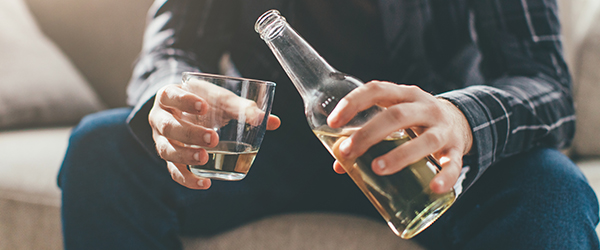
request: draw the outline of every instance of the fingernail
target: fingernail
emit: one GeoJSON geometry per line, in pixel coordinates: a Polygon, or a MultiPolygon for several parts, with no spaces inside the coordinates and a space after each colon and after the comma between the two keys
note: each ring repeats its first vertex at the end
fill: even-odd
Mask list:
{"type": "Polygon", "coordinates": [[[202,103],[200,102],[196,102],[195,104],[195,108],[197,111],[201,111],[202,109],[202,103]]]}
{"type": "Polygon", "coordinates": [[[347,101],[346,101],[342,99],[335,107],[328,117],[327,120],[328,123],[332,123],[339,119],[338,118],[341,109],[343,109],[346,105],[347,107],[347,101]]]}
{"type": "Polygon", "coordinates": [[[211,142],[211,135],[210,133],[206,133],[203,137],[204,141],[206,144],[210,144],[211,142]]]}
{"type": "MultiPolygon", "coordinates": [[[[335,108],[335,110],[339,111],[340,110],[344,108],[348,105],[348,101],[347,101],[344,99],[343,99],[339,101],[335,108]]],[[[339,113],[338,111],[337,113],[339,113]]]]}
{"type": "Polygon", "coordinates": [[[338,109],[334,109],[327,118],[327,123],[329,124],[333,124],[335,121],[334,117],[335,118],[337,118],[338,113],[340,113],[336,110],[338,109]]]}
{"type": "Polygon", "coordinates": [[[381,159],[376,161],[377,166],[380,170],[384,170],[386,167],[385,161],[381,159]]]}
{"type": "Polygon", "coordinates": [[[200,161],[200,157],[199,156],[200,154],[201,153],[197,152],[193,154],[193,158],[197,161],[200,161]]]}
{"type": "Polygon", "coordinates": [[[350,152],[350,148],[349,150],[350,145],[350,141],[348,138],[341,143],[339,147],[340,153],[344,156],[348,156],[350,152]]]}
{"type": "Polygon", "coordinates": [[[436,180],[436,182],[439,187],[443,187],[444,185],[444,181],[442,180],[436,180]]]}
{"type": "Polygon", "coordinates": [[[199,187],[204,187],[205,185],[205,180],[203,179],[200,180],[199,179],[197,183],[199,187]]]}

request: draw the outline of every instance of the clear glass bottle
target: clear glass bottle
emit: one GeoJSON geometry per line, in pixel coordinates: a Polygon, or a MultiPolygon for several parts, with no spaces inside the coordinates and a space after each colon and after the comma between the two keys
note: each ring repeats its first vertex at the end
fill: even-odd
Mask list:
{"type": "MultiPolygon", "coordinates": [[[[331,66],[289,25],[284,17],[276,10],[270,10],[259,17],[255,25],[255,30],[270,48],[301,95],[305,106],[305,115],[312,130],[334,157],[340,142],[347,138],[383,108],[375,106],[361,112],[343,127],[334,129],[327,125],[327,117],[341,99],[353,89],[364,84],[358,79],[338,71],[331,66]]],[[[428,184],[441,167],[432,156],[423,159],[392,175],[380,176],[371,171],[371,163],[373,159],[388,152],[416,135],[409,129],[396,132],[390,135],[381,142],[371,147],[368,151],[353,162],[343,162],[342,164],[347,173],[378,210],[395,234],[406,239],[411,238],[426,228],[448,209],[455,200],[454,190],[443,194],[432,193],[428,184]]]]}

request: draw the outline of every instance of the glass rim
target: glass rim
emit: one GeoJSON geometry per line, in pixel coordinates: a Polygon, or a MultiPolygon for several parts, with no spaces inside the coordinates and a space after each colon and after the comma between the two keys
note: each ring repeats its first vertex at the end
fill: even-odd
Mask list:
{"type": "Polygon", "coordinates": [[[266,80],[262,80],[249,78],[232,76],[216,74],[207,73],[199,72],[193,72],[189,71],[187,72],[183,72],[182,75],[182,81],[185,82],[186,80],[186,75],[205,77],[210,78],[225,79],[229,79],[243,81],[247,81],[252,82],[258,84],[266,85],[270,87],[275,87],[277,83],[270,81],[266,80]]]}

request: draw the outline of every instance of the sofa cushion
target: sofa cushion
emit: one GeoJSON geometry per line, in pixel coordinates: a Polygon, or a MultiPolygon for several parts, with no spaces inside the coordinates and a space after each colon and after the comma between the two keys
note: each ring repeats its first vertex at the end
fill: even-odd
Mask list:
{"type": "Polygon", "coordinates": [[[0,5],[0,129],[30,126],[65,124],[71,124],[77,122],[83,115],[103,109],[103,105],[84,79],[70,62],[52,42],[41,33],[25,4],[22,0],[1,0],[0,5]]]}
{"type": "Polygon", "coordinates": [[[423,249],[414,242],[405,240],[393,234],[383,220],[375,220],[343,214],[321,213],[298,213],[273,216],[244,225],[234,230],[210,237],[183,238],[184,250],[201,249],[228,250],[228,249],[245,250],[259,249],[264,250],[276,250],[281,249],[294,250],[309,249],[332,250],[342,249],[347,250],[358,249],[379,249],[416,250],[423,249]]]}
{"type": "MultiPolygon", "coordinates": [[[[582,42],[577,53],[577,59],[574,63],[574,77],[577,82],[575,86],[574,92],[576,104],[577,123],[574,147],[576,154],[582,156],[600,156],[600,130],[597,128],[600,123],[600,72],[598,68],[600,65],[600,25],[593,25],[582,42]]],[[[600,12],[597,12],[593,23],[600,24],[600,12]]]]}
{"type": "Polygon", "coordinates": [[[600,1],[594,0],[559,0],[560,13],[560,17],[562,24],[563,42],[566,59],[572,74],[577,120],[575,140],[569,153],[575,156],[600,156],[600,135],[596,127],[600,122],[600,114],[595,107],[600,106],[600,100],[596,97],[600,95],[600,73],[596,68],[600,63],[600,11],[600,1]]]}
{"type": "Polygon", "coordinates": [[[32,129],[4,132],[0,132],[0,152],[2,152],[0,159],[0,249],[62,249],[62,244],[60,214],[60,191],[56,183],[56,176],[66,150],[71,127],[61,127],[60,128],[32,129]]]}
{"type": "Polygon", "coordinates": [[[56,177],[68,145],[68,140],[71,129],[70,127],[60,127],[58,128],[32,129],[4,132],[0,133],[0,152],[2,152],[2,157],[0,157],[0,199],[7,200],[13,200],[50,206],[59,207],[60,203],[60,190],[56,183],[56,177]]]}
{"type": "Polygon", "coordinates": [[[5,200],[0,198],[0,249],[20,250],[43,249],[63,249],[60,216],[60,207],[43,205],[11,200],[5,200]]]}
{"type": "Polygon", "coordinates": [[[132,67],[142,48],[142,42],[147,12],[154,0],[108,0],[92,1],[70,0],[24,0],[28,4],[42,31],[71,59],[105,103],[110,107],[120,107],[126,105],[126,87],[132,73],[132,67]]]}

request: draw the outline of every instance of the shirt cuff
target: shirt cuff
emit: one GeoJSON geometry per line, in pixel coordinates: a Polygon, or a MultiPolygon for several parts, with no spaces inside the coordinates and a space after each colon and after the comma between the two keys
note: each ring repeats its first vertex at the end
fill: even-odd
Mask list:
{"type": "Polygon", "coordinates": [[[485,171],[492,163],[494,158],[493,151],[495,134],[494,127],[490,125],[492,117],[489,110],[486,105],[478,96],[482,94],[488,95],[490,92],[485,90],[491,87],[478,85],[462,89],[446,92],[436,96],[446,99],[451,102],[459,108],[466,118],[470,126],[473,137],[473,142],[471,150],[468,154],[463,157],[463,167],[469,166],[470,169],[463,183],[464,190],[468,189],[485,171]]]}

